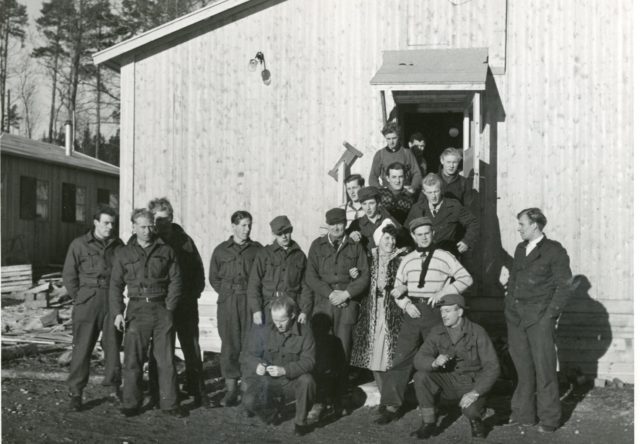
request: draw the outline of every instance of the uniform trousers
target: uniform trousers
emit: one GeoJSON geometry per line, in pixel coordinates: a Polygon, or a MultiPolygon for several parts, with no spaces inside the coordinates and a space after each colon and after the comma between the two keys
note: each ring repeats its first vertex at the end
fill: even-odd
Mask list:
{"type": "Polygon", "coordinates": [[[222,376],[226,379],[239,379],[241,376],[240,356],[245,339],[247,331],[251,324],[251,316],[247,304],[247,297],[246,292],[236,292],[223,298],[219,298],[217,309],[217,316],[218,330],[221,341],[221,347],[220,364],[222,376]]]}
{"type": "MultiPolygon", "coordinates": [[[[414,382],[416,394],[420,407],[423,420],[426,423],[436,423],[435,408],[436,397],[438,394],[445,399],[459,401],[465,393],[471,392],[474,388],[473,378],[468,375],[451,372],[425,371],[419,371],[414,374],[414,382]]],[[[476,401],[466,408],[462,409],[462,413],[469,419],[481,419],[486,400],[484,396],[480,396],[476,401]]]]}

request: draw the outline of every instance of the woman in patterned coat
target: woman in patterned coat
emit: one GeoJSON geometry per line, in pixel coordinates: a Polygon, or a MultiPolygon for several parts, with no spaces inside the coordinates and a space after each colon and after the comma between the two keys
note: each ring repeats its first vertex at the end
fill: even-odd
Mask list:
{"type": "Polygon", "coordinates": [[[374,239],[377,246],[372,252],[370,289],[367,295],[362,301],[360,317],[353,331],[353,348],[351,360],[351,365],[372,370],[377,385],[380,390],[382,374],[391,366],[397,336],[402,318],[402,312],[389,292],[393,289],[397,270],[406,249],[396,249],[396,240],[398,232],[391,221],[386,225],[386,221],[374,232],[374,239]]]}

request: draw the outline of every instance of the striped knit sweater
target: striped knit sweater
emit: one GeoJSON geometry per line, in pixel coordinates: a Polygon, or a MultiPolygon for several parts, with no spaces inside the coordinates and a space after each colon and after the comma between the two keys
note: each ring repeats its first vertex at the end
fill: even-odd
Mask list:
{"type": "MultiPolygon", "coordinates": [[[[437,295],[441,296],[451,293],[456,293],[460,294],[472,284],[473,280],[471,276],[452,254],[444,250],[436,249],[433,254],[425,279],[424,288],[418,288],[418,284],[423,260],[421,253],[415,250],[404,257],[398,269],[395,285],[396,289],[406,290],[406,296],[428,298],[437,295]]],[[[407,298],[396,299],[397,304],[404,310],[411,301],[407,298]]]]}

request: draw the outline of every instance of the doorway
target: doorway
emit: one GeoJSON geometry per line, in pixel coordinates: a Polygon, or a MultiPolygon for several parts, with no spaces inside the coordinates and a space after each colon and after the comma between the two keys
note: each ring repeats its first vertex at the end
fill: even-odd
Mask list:
{"type": "MultiPolygon", "coordinates": [[[[420,132],[424,136],[426,144],[424,155],[427,165],[427,173],[437,173],[440,166],[440,156],[443,150],[449,147],[461,149],[463,144],[463,113],[459,112],[448,112],[440,113],[407,111],[402,113],[401,122],[403,130],[403,139],[408,147],[409,139],[413,133],[420,132]]],[[[462,171],[462,161],[459,166],[462,171]]]]}

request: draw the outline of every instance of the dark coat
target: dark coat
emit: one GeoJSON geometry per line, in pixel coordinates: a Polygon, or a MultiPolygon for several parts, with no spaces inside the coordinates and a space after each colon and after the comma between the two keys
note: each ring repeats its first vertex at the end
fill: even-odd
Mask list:
{"type": "Polygon", "coordinates": [[[173,249],[160,238],[156,238],[148,249],[141,248],[135,235],[130,238],[127,244],[115,253],[109,291],[110,311],[113,316],[124,313],[123,292],[126,284],[129,298],[138,297],[163,297],[168,311],[174,311],[178,304],[182,294],[182,278],[176,255],[173,249]]]}
{"type": "Polygon", "coordinates": [[[101,288],[106,295],[108,289],[112,270],[113,259],[117,250],[123,247],[123,242],[117,237],[108,240],[104,243],[97,240],[93,234],[93,229],[73,240],[68,249],[62,273],[64,285],[75,304],[80,304],[90,300],[101,288]]]}
{"type": "Polygon", "coordinates": [[[313,308],[313,297],[312,292],[305,280],[305,273],[307,265],[307,258],[296,242],[292,241],[290,246],[286,251],[275,242],[262,248],[256,254],[249,279],[247,292],[249,308],[252,313],[259,312],[268,308],[277,290],[293,298],[298,304],[302,312],[310,316],[313,308]]]}
{"type": "Polygon", "coordinates": [[[507,288],[507,294],[505,302],[505,315],[507,320],[519,326],[521,322],[526,326],[534,324],[543,316],[557,317],[566,305],[571,294],[572,273],[570,267],[570,260],[565,250],[560,243],[544,237],[527,257],[526,251],[527,242],[521,242],[516,248],[507,288]]]}
{"type": "Polygon", "coordinates": [[[248,281],[254,259],[259,249],[263,246],[259,243],[249,239],[245,244],[239,245],[234,242],[233,237],[231,237],[217,246],[213,251],[210,264],[209,281],[211,285],[218,294],[218,304],[222,303],[235,294],[239,294],[246,295],[248,281]]]}
{"type": "Polygon", "coordinates": [[[163,240],[175,250],[182,275],[183,287],[183,302],[187,299],[194,300],[199,298],[205,286],[205,277],[202,259],[196,246],[193,240],[184,230],[180,225],[173,223],[170,236],[163,236],[163,240]]]}
{"type": "Polygon", "coordinates": [[[398,237],[398,244],[400,247],[407,246],[408,240],[403,227],[386,209],[380,207],[380,212],[381,216],[375,223],[370,221],[366,215],[354,220],[346,230],[347,234],[354,232],[360,232],[362,236],[360,242],[369,256],[372,250],[376,245],[373,237],[374,233],[380,226],[385,219],[391,220],[396,228],[399,230],[398,237]]]}
{"type": "Polygon", "coordinates": [[[457,200],[464,206],[468,207],[471,205],[472,197],[471,181],[458,173],[448,183],[442,171],[442,166],[437,174],[442,178],[444,185],[443,193],[445,198],[452,198],[457,200]]]}
{"type": "Polygon", "coordinates": [[[413,205],[405,222],[405,227],[408,228],[411,221],[416,218],[426,216],[430,218],[434,224],[433,228],[435,232],[433,242],[438,247],[446,250],[457,256],[458,253],[456,245],[458,241],[463,241],[469,248],[473,248],[479,237],[480,226],[476,217],[466,208],[461,205],[457,200],[445,197],[436,216],[433,215],[426,198],[419,199],[417,203],[413,205]]]}
{"type": "Polygon", "coordinates": [[[333,290],[344,290],[348,291],[352,299],[358,299],[362,296],[368,285],[370,277],[366,253],[362,246],[346,236],[343,245],[336,252],[329,241],[326,234],[312,241],[308,256],[308,265],[306,271],[306,282],[313,291],[316,298],[328,299],[333,290]],[[354,267],[358,268],[360,273],[358,277],[352,280],[349,274],[349,270],[354,267]]]}
{"type": "Polygon", "coordinates": [[[414,365],[417,371],[427,371],[452,372],[464,378],[470,378],[469,382],[473,384],[476,391],[481,395],[488,393],[500,375],[500,368],[498,358],[489,336],[482,327],[466,318],[462,318],[462,336],[454,345],[444,325],[440,324],[433,327],[416,355],[414,359],[414,365]],[[440,354],[447,355],[454,358],[448,365],[434,369],[432,366],[433,362],[440,354]]]}
{"type": "Polygon", "coordinates": [[[284,333],[280,333],[273,323],[266,325],[253,325],[248,335],[247,347],[243,355],[243,374],[248,375],[255,375],[258,364],[274,365],[284,367],[286,373],[285,377],[289,379],[295,379],[303,374],[311,373],[315,364],[315,341],[310,327],[306,324],[300,324],[294,321],[289,330],[284,333]]]}

